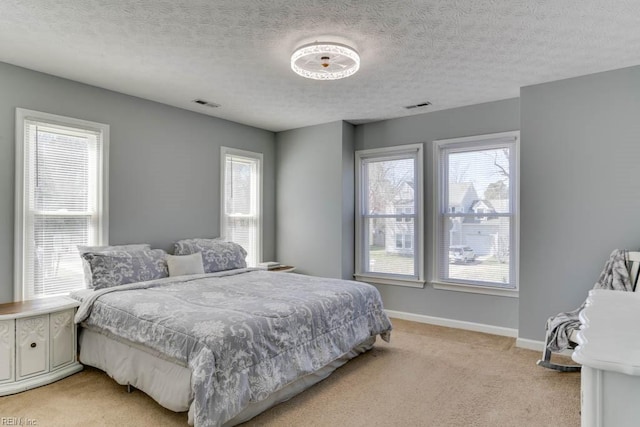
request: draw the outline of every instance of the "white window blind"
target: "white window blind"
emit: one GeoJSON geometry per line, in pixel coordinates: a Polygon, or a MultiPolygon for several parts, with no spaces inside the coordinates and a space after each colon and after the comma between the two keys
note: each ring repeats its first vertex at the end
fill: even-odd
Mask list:
{"type": "Polygon", "coordinates": [[[356,275],[358,279],[380,283],[423,286],[423,201],[422,143],[413,145],[360,151],[356,152],[357,183],[356,254],[356,275]]]}
{"type": "Polygon", "coordinates": [[[16,217],[16,299],[28,299],[63,294],[84,287],[82,263],[77,250],[78,245],[102,245],[106,234],[105,197],[103,174],[105,170],[105,138],[108,134],[108,126],[17,108],[16,217]]]}
{"type": "Polygon", "coordinates": [[[247,266],[255,266],[261,261],[262,207],[261,197],[262,177],[262,154],[222,147],[222,198],[221,237],[239,244],[247,251],[247,266]]]}
{"type": "Polygon", "coordinates": [[[436,282],[456,285],[499,288],[511,290],[517,289],[517,188],[517,146],[518,132],[507,133],[440,141],[435,144],[438,175],[436,224],[437,236],[436,251],[437,273],[436,282]]]}

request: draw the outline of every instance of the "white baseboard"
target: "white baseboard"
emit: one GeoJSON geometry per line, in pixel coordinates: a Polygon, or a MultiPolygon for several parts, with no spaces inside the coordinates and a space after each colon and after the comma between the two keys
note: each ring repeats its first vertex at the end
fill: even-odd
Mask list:
{"type": "Polygon", "coordinates": [[[390,317],[400,319],[435,325],[480,332],[496,335],[516,338],[518,335],[518,330],[516,329],[477,323],[430,316],[390,310],[385,310],[390,317]]]}
{"type": "MultiPolygon", "coordinates": [[[[545,345],[544,341],[540,341],[522,338],[518,338],[518,329],[508,328],[471,322],[410,313],[391,310],[385,310],[389,317],[429,324],[454,328],[486,333],[496,335],[516,338],[516,347],[531,350],[542,352],[545,345]]],[[[569,349],[561,352],[559,354],[570,357],[574,351],[569,349]]]]}

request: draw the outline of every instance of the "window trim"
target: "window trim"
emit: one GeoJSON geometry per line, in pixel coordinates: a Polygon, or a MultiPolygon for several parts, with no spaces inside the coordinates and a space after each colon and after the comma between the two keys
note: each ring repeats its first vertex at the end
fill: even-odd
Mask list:
{"type": "Polygon", "coordinates": [[[98,192],[96,197],[98,216],[97,232],[98,240],[94,245],[107,245],[109,233],[109,210],[108,206],[109,182],[109,154],[110,126],[106,124],[16,107],[15,124],[16,128],[15,133],[15,160],[14,235],[14,302],[23,301],[26,294],[23,279],[25,240],[24,228],[25,200],[24,194],[25,186],[24,166],[26,145],[25,140],[25,120],[32,120],[39,121],[55,125],[77,128],[101,133],[102,139],[102,161],[99,165],[97,186],[98,192]]]}
{"type": "Polygon", "coordinates": [[[419,288],[423,288],[425,284],[425,268],[424,264],[425,254],[424,249],[425,245],[424,210],[424,160],[423,143],[416,143],[382,148],[359,150],[355,151],[355,183],[356,195],[355,218],[355,247],[356,253],[354,279],[371,283],[419,288]],[[416,241],[414,241],[414,250],[418,250],[418,256],[416,257],[418,278],[408,278],[403,275],[362,272],[362,261],[364,253],[362,234],[364,226],[363,221],[363,212],[365,196],[363,187],[362,164],[364,160],[372,158],[389,158],[416,152],[416,186],[414,193],[418,210],[416,217],[415,229],[416,241]]]}
{"type": "Polygon", "coordinates": [[[257,160],[257,173],[259,181],[258,185],[257,204],[258,228],[256,247],[257,248],[256,263],[263,262],[263,187],[264,183],[263,168],[263,153],[256,152],[229,147],[221,146],[220,169],[220,217],[219,221],[220,225],[220,236],[226,238],[225,210],[226,166],[226,158],[228,155],[242,157],[257,160]]]}
{"type": "Polygon", "coordinates": [[[518,298],[519,294],[519,260],[520,236],[520,130],[503,132],[465,137],[439,140],[433,140],[433,168],[434,172],[433,189],[434,199],[432,225],[435,237],[431,243],[432,256],[430,262],[431,275],[429,281],[435,289],[518,298]],[[442,239],[440,227],[440,208],[443,202],[444,192],[440,190],[444,184],[443,179],[443,173],[440,160],[441,156],[441,149],[445,147],[459,145],[463,147],[473,142],[484,144],[482,149],[491,149],[491,141],[495,141],[495,145],[499,146],[508,141],[514,143],[515,153],[513,160],[515,164],[515,174],[512,180],[511,184],[515,190],[511,202],[511,230],[513,234],[511,252],[513,263],[515,288],[506,288],[495,286],[444,281],[439,276],[441,266],[439,266],[438,248],[442,247],[442,239]]]}

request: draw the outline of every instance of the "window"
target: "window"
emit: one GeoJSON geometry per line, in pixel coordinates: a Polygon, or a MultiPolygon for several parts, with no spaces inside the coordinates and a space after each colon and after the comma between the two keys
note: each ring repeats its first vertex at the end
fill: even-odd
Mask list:
{"type": "Polygon", "coordinates": [[[422,143],[388,148],[356,151],[356,279],[369,282],[420,287],[424,286],[423,217],[423,175],[422,164],[423,160],[422,143]]]}
{"type": "Polygon", "coordinates": [[[247,266],[254,267],[261,261],[262,211],[262,154],[229,148],[221,147],[222,175],[221,180],[222,192],[221,236],[228,240],[238,243],[247,251],[247,266]]]}
{"type": "Polygon", "coordinates": [[[411,234],[404,234],[396,233],[396,248],[399,249],[412,249],[412,243],[413,235],[411,234]]]}
{"type": "Polygon", "coordinates": [[[82,263],[77,250],[77,245],[102,245],[107,243],[107,186],[109,129],[107,125],[17,108],[16,113],[16,176],[15,257],[16,262],[15,283],[15,300],[21,300],[63,294],[84,287],[82,263]]]}
{"type": "Polygon", "coordinates": [[[413,208],[414,207],[410,206],[408,207],[396,207],[396,214],[397,212],[398,216],[396,219],[397,222],[412,222],[413,218],[410,216],[403,216],[402,213],[411,214],[413,213],[413,208]]]}
{"type": "Polygon", "coordinates": [[[413,234],[405,234],[404,237],[404,248],[407,249],[412,249],[413,234]]]}
{"type": "Polygon", "coordinates": [[[435,261],[434,287],[444,288],[514,296],[517,289],[518,231],[518,147],[519,131],[438,141],[434,143],[434,157],[437,174],[436,193],[437,197],[435,220],[436,240],[434,245],[435,261]]]}

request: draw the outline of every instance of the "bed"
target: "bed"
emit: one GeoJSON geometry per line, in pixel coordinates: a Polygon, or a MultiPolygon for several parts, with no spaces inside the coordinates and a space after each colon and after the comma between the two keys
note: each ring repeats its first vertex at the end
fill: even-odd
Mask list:
{"type": "MultiPolygon", "coordinates": [[[[82,302],[75,317],[80,326],[80,362],[104,370],[120,384],[130,384],[145,392],[169,410],[189,412],[189,422],[198,426],[234,425],[245,421],[274,405],[288,399],[326,377],[335,369],[373,346],[377,336],[389,340],[391,325],[384,311],[379,293],[374,286],[358,282],[314,277],[291,273],[277,273],[244,268],[233,268],[210,273],[185,275],[138,281],[110,279],[112,285],[75,292],[72,296],[82,302]]],[[[118,271],[117,265],[111,263],[111,270],[118,271]]]]}

